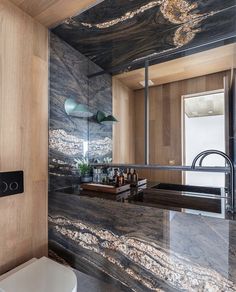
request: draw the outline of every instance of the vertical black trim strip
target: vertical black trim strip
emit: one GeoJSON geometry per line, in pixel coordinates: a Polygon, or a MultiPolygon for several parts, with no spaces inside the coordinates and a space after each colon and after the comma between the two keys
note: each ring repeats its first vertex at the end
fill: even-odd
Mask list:
{"type": "MultiPolygon", "coordinates": [[[[231,102],[232,100],[231,109],[231,117],[230,124],[232,124],[231,142],[232,144],[232,157],[234,164],[234,170],[236,167],[236,70],[234,69],[232,70],[232,74],[231,91],[230,89],[231,95],[231,102]]],[[[234,210],[236,214],[236,187],[234,190],[234,205],[235,209],[234,210]]],[[[236,185],[236,174],[234,177],[234,188],[236,185]]]]}
{"type": "Polygon", "coordinates": [[[145,164],[148,165],[149,163],[149,81],[148,83],[149,77],[149,62],[147,59],[145,62],[145,143],[144,150],[145,148],[145,164]]]}
{"type": "Polygon", "coordinates": [[[229,86],[229,79],[228,75],[225,75],[224,78],[223,82],[224,84],[224,103],[225,111],[224,109],[225,125],[225,153],[231,157],[232,158],[230,155],[230,117],[230,103],[229,86]]]}

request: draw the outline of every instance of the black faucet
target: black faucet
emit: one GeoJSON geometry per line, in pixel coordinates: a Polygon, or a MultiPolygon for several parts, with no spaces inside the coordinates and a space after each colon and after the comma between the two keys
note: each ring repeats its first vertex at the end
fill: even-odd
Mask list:
{"type": "Polygon", "coordinates": [[[201,158],[199,162],[199,167],[202,167],[202,163],[203,161],[208,155],[215,154],[219,155],[224,158],[227,162],[229,166],[230,170],[230,181],[229,183],[230,185],[228,189],[228,194],[230,194],[231,203],[228,211],[232,212],[233,213],[235,212],[234,187],[234,166],[232,161],[228,155],[221,151],[217,150],[205,150],[197,155],[194,159],[192,163],[192,169],[196,169],[196,164],[199,158],[201,158]]]}

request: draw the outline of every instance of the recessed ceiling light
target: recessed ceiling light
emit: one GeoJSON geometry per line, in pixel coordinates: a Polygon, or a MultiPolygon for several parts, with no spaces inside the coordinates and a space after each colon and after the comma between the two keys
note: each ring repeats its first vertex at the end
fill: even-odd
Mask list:
{"type": "MultiPolygon", "coordinates": [[[[154,82],[152,80],[148,80],[148,86],[150,86],[154,85],[154,82]]],[[[139,84],[143,86],[144,88],[145,86],[145,81],[140,81],[139,84]]]]}

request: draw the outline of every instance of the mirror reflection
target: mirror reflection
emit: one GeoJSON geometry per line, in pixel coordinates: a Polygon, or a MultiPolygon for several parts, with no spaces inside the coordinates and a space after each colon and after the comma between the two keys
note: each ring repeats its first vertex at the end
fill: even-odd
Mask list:
{"type": "MultiPolygon", "coordinates": [[[[149,151],[149,163],[153,164],[174,166],[179,165],[190,165],[197,154],[205,149],[214,149],[229,153],[229,119],[228,110],[230,97],[229,90],[232,69],[236,51],[234,43],[203,51],[157,64],[148,66],[149,112],[148,126],[149,138],[147,142],[149,151]]],[[[113,161],[119,163],[126,163],[145,164],[145,125],[144,121],[145,109],[145,86],[144,82],[146,69],[142,68],[113,76],[113,101],[119,97],[119,106],[113,104],[114,113],[120,121],[114,128],[115,139],[124,143],[114,143],[113,161]],[[123,131],[128,124],[132,129],[125,138],[123,131]],[[119,147],[126,147],[133,150],[131,156],[129,151],[124,151],[119,147]],[[124,98],[126,104],[121,105],[124,98]],[[121,112],[124,116],[126,110],[126,115],[122,118],[121,112]],[[119,150],[123,154],[119,156],[119,150]]],[[[203,184],[206,180],[213,185],[223,185],[224,179],[224,174],[214,174],[209,175],[203,174],[174,172],[158,171],[144,171],[145,176],[149,176],[151,179],[179,183],[198,183],[203,184]]],[[[205,160],[204,165],[211,166],[225,166],[224,160],[216,156],[212,155],[205,160]]]]}
{"type": "MultiPolygon", "coordinates": [[[[230,89],[234,72],[236,51],[235,38],[235,1],[187,1],[183,0],[173,1],[116,1],[102,1],[97,5],[82,13],[65,20],[59,25],[52,29],[51,40],[51,75],[52,109],[50,131],[50,170],[54,178],[59,174],[64,175],[65,166],[69,165],[69,174],[74,165],[74,160],[85,157],[90,162],[112,162],[118,164],[138,164],[163,165],[171,167],[190,165],[194,157],[201,151],[213,148],[224,152],[232,157],[232,146],[229,138],[231,134],[229,109],[231,101],[230,89]],[[73,108],[65,111],[65,102],[72,101],[73,108]],[[60,76],[60,86],[53,81],[60,76]],[[70,140],[77,142],[73,146],[70,140]],[[62,69],[62,74],[57,76],[62,69]],[[58,154],[63,151],[63,155],[58,154]]],[[[152,181],[179,183],[188,183],[194,179],[191,173],[186,174],[181,171],[145,170],[141,169],[138,175],[152,181]]],[[[195,173],[198,183],[204,185],[206,180],[213,185],[217,182],[224,184],[225,174],[213,174],[207,177],[203,174],[195,173]]],[[[204,166],[225,166],[225,161],[214,154],[204,160],[204,166]]]]}

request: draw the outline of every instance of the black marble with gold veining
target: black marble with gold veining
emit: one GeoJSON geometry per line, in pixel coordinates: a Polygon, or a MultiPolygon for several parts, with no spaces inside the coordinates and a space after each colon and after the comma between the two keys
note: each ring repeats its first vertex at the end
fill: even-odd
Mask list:
{"type": "Polygon", "coordinates": [[[97,198],[82,197],[63,193],[52,193],[49,198],[49,248],[75,268],[112,284],[123,291],[236,291],[236,222],[224,220],[147,207],[115,202],[97,198]]]}
{"type": "Polygon", "coordinates": [[[72,98],[78,103],[88,105],[91,112],[95,115],[99,110],[108,114],[112,114],[112,83],[111,76],[108,74],[91,78],[87,76],[102,69],[95,64],[55,35],[51,33],[50,36],[50,100],[49,135],[49,160],[50,190],[56,189],[60,187],[70,186],[74,180],[78,180],[78,175],[74,177],[72,171],[75,164],[74,159],[82,158],[84,154],[88,155],[90,159],[101,159],[112,156],[112,126],[108,125],[105,126],[96,122],[93,118],[79,118],[67,115],[64,106],[65,102],[68,98],[72,98]],[[84,145],[87,144],[87,153],[84,145]]]}
{"type": "MultiPolygon", "coordinates": [[[[187,52],[189,49],[202,46],[199,50],[204,50],[207,45],[211,43],[213,47],[223,45],[225,40],[232,42],[236,34],[236,24],[235,22],[236,4],[235,0],[162,0],[140,0],[136,1],[116,0],[106,0],[79,15],[66,20],[52,31],[104,69],[109,71],[115,68],[121,68],[115,71],[126,69],[128,63],[131,69],[136,66],[132,62],[148,57],[158,57],[164,53],[169,54],[182,51],[187,52]]],[[[137,66],[143,67],[143,62],[137,66]]]]}

